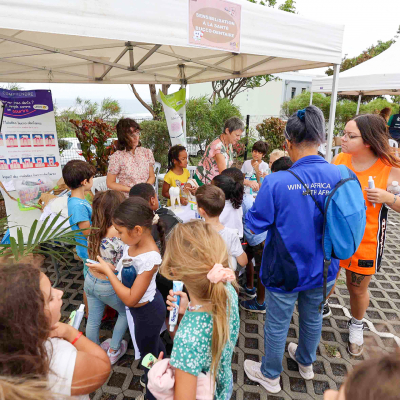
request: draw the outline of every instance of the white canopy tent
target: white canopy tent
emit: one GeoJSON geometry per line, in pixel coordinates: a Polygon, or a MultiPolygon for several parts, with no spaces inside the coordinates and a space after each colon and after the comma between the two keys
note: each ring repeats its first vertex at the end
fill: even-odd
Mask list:
{"type": "MultiPolygon", "coordinates": [[[[189,46],[188,41],[188,12],[189,0],[116,0],[112,1],[96,0],[36,0],[14,0],[0,3],[0,82],[99,83],[103,84],[150,83],[170,83],[185,84],[267,74],[335,65],[336,72],[341,61],[343,33],[344,27],[308,19],[301,16],[246,2],[240,3],[242,8],[240,54],[189,46]]],[[[333,134],[334,106],[331,110],[329,136],[333,134]]]]}
{"type": "MultiPolygon", "coordinates": [[[[357,113],[358,115],[362,95],[395,95],[400,94],[400,43],[399,41],[377,56],[354,67],[339,74],[338,94],[359,95],[357,113]]],[[[327,93],[331,93],[332,89],[333,77],[313,78],[312,87],[312,92],[327,93]]]]}

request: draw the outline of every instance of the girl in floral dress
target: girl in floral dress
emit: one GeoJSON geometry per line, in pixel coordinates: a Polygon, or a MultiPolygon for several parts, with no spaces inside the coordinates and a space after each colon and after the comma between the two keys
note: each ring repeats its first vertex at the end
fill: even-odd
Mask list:
{"type": "Polygon", "coordinates": [[[221,236],[209,225],[201,221],[192,221],[185,224],[178,224],[169,239],[161,268],[161,272],[167,279],[183,281],[191,299],[183,292],[170,292],[167,303],[172,311],[174,295],[181,295],[179,314],[184,314],[181,320],[175,338],[170,363],[175,368],[175,383],[174,400],[194,400],[196,396],[197,378],[200,373],[210,372],[215,382],[215,400],[230,400],[233,389],[233,379],[231,365],[232,355],[237,341],[240,324],[236,286],[235,275],[228,265],[228,255],[225,243],[221,236]]]}

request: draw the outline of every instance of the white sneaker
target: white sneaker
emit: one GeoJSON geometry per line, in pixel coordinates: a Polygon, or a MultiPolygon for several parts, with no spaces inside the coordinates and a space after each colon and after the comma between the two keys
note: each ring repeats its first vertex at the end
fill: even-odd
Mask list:
{"type": "Polygon", "coordinates": [[[314,377],[313,366],[311,365],[309,366],[305,366],[297,362],[296,357],[295,357],[298,345],[294,343],[289,343],[288,348],[288,352],[291,358],[292,359],[298,364],[299,368],[300,375],[306,380],[312,380],[314,377]]]}
{"type": "Polygon", "coordinates": [[[267,378],[262,374],[261,369],[261,363],[250,360],[244,360],[244,369],[249,379],[258,383],[264,387],[267,391],[274,394],[280,392],[281,388],[279,380],[279,377],[275,379],[271,379],[267,378]]]}
{"type": "Polygon", "coordinates": [[[120,346],[119,350],[116,352],[110,352],[110,347],[107,351],[107,354],[110,360],[111,365],[113,365],[126,353],[128,345],[126,340],[122,340],[120,346]]]}
{"type": "Polygon", "coordinates": [[[355,324],[351,322],[351,319],[348,323],[349,333],[349,337],[348,350],[351,355],[355,357],[357,357],[361,355],[363,351],[363,332],[364,328],[363,324],[355,324]]]}

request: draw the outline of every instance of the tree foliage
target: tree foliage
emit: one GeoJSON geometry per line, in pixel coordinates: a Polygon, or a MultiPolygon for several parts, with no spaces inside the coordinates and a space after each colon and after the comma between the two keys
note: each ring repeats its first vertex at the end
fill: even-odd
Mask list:
{"type": "Polygon", "coordinates": [[[76,136],[81,144],[82,154],[86,161],[95,166],[98,174],[103,177],[106,173],[108,168],[108,158],[115,150],[114,145],[106,146],[107,140],[116,134],[115,126],[99,118],[95,118],[93,121],[84,119],[85,120],[70,120],[71,124],[73,125],[76,136]]]}
{"type": "Polygon", "coordinates": [[[227,119],[234,116],[242,118],[239,107],[235,105],[227,98],[217,100],[214,104],[210,104],[205,96],[198,98],[190,98],[186,106],[187,134],[188,137],[194,137],[195,139],[193,143],[199,145],[200,149],[204,151],[206,146],[220,134],[223,133],[224,124],[227,119]]]}
{"type": "Polygon", "coordinates": [[[74,106],[61,111],[58,109],[56,104],[54,105],[55,113],[56,130],[57,130],[59,149],[61,153],[65,149],[67,144],[62,138],[69,137],[76,137],[74,126],[70,121],[72,120],[77,121],[101,119],[113,125],[117,123],[117,118],[121,112],[121,108],[118,101],[110,98],[109,97],[102,100],[101,104],[77,97],[74,106]]]}
{"type": "MultiPolygon", "coordinates": [[[[357,102],[346,99],[337,100],[336,109],[336,114],[334,128],[334,134],[337,135],[343,130],[346,123],[356,115],[357,106],[357,102]]],[[[310,102],[310,92],[304,92],[282,104],[282,114],[287,118],[289,117],[298,110],[307,107],[310,102]]],[[[392,108],[392,114],[397,113],[399,109],[399,105],[391,102],[383,98],[378,98],[360,106],[360,114],[371,113],[379,113],[383,108],[388,107],[392,108]]],[[[313,104],[322,110],[326,121],[328,123],[331,101],[331,96],[325,96],[324,94],[314,93],[313,96],[313,104]]]]}
{"type": "Polygon", "coordinates": [[[267,158],[274,149],[283,149],[283,145],[285,140],[284,132],[286,124],[286,122],[276,117],[271,117],[266,119],[255,127],[261,137],[263,137],[268,144],[268,149],[267,158]]]}

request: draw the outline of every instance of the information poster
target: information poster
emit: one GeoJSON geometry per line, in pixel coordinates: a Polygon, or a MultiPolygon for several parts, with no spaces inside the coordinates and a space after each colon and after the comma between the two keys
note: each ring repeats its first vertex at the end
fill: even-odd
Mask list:
{"type": "Polygon", "coordinates": [[[240,51],[241,5],[223,0],[189,0],[189,44],[197,46],[223,50],[239,53],[240,51]]]}
{"type": "Polygon", "coordinates": [[[172,146],[176,145],[180,145],[187,146],[186,139],[186,89],[182,88],[177,92],[168,95],[164,95],[160,89],[159,94],[159,98],[162,104],[168,128],[172,146]]]}
{"type": "Polygon", "coordinates": [[[56,182],[61,176],[60,159],[51,90],[41,90],[19,91],[0,89],[0,100],[3,104],[4,110],[0,136],[0,180],[4,182],[14,179],[35,178],[35,180],[45,177],[56,182]]]}

